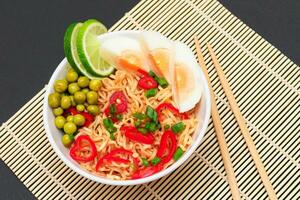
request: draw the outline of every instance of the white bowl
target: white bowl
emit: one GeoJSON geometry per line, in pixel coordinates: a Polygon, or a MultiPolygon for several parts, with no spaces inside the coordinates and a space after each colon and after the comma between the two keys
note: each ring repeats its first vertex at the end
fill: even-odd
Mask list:
{"type": "MultiPolygon", "coordinates": [[[[202,71],[201,72],[201,81],[200,83],[203,87],[201,101],[197,110],[197,117],[199,121],[198,126],[193,136],[194,140],[192,144],[189,148],[179,160],[166,169],[155,174],[144,178],[133,180],[113,180],[95,175],[90,173],[84,169],[76,162],[69,156],[69,149],[63,146],[61,140],[62,132],[56,128],[54,124],[54,116],[51,109],[48,105],[47,98],[50,93],[54,92],[53,87],[55,80],[62,79],[64,78],[69,65],[65,57],[58,66],[52,75],[47,87],[45,94],[43,109],[43,117],[44,125],[46,132],[48,138],[54,150],[61,160],[69,167],[76,172],[85,177],[91,180],[101,183],[112,185],[134,185],[146,183],[160,178],[172,172],[187,160],[197,148],[200,144],[202,139],[203,138],[207,127],[211,112],[211,104],[210,95],[208,87],[208,84],[202,71]]],[[[136,31],[119,31],[110,33],[111,34],[119,34],[128,36],[135,37],[138,32],[136,31]]]]}

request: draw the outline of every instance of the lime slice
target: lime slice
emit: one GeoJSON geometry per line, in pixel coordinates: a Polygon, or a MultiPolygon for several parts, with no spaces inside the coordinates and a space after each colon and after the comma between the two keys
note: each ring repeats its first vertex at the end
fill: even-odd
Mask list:
{"type": "Polygon", "coordinates": [[[91,79],[96,79],[99,77],[95,76],[94,76],[87,71],[81,62],[78,55],[77,50],[76,41],[79,29],[84,24],[80,23],[74,23],[70,25],[69,26],[66,31],[64,37],[64,49],[65,55],[69,63],[73,69],[79,73],[84,75],[91,79]]]}
{"type": "Polygon", "coordinates": [[[80,60],[83,64],[87,71],[91,74],[97,76],[107,76],[113,72],[114,71],[114,67],[103,60],[100,55],[100,44],[96,37],[100,35],[101,34],[107,32],[107,30],[105,26],[98,21],[93,19],[90,19],[85,22],[79,30],[77,38],[77,45],[78,53],[80,60]]]}

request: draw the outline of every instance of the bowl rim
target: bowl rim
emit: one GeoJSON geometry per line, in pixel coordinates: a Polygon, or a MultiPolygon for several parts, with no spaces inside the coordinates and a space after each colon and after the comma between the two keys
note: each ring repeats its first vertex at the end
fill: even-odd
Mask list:
{"type": "MultiPolygon", "coordinates": [[[[204,136],[205,132],[207,128],[211,113],[211,98],[207,80],[206,79],[203,72],[199,66],[201,73],[201,80],[203,84],[203,94],[207,98],[203,105],[206,107],[207,111],[206,117],[202,120],[203,126],[197,130],[198,132],[194,142],[190,147],[183,155],[180,159],[167,168],[159,172],[147,177],[139,179],[129,180],[114,180],[94,175],[81,168],[77,166],[68,159],[59,149],[52,135],[51,130],[48,123],[47,118],[50,109],[47,102],[47,97],[50,93],[51,87],[59,74],[62,68],[66,66],[68,62],[66,58],[64,58],[57,67],[52,75],[46,88],[46,91],[44,95],[43,106],[43,118],[44,126],[46,133],[48,139],[51,145],[55,152],[62,161],[70,168],[77,173],[84,177],[94,181],[100,183],[111,185],[119,185],[121,186],[142,184],[153,181],[162,177],[172,172],[184,163],[196,150],[200,144],[204,136]]],[[[123,30],[118,32],[124,32],[123,30]]],[[[136,30],[131,32],[137,32],[136,30]]]]}

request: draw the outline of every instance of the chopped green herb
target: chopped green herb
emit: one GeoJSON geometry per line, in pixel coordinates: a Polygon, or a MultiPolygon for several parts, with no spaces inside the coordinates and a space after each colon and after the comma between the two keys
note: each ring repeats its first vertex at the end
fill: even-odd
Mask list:
{"type": "Polygon", "coordinates": [[[138,128],[138,131],[143,134],[146,134],[148,132],[147,129],[143,128],[138,128]]]}
{"type": "Polygon", "coordinates": [[[116,114],[117,111],[116,106],[117,105],[114,104],[110,105],[109,109],[110,111],[111,116],[112,115],[116,114]]]}
{"type": "Polygon", "coordinates": [[[114,133],[110,133],[110,138],[111,140],[115,140],[115,138],[114,133]]]}
{"type": "Polygon", "coordinates": [[[156,123],[152,122],[147,122],[149,123],[146,123],[145,127],[149,132],[153,132],[157,130],[158,128],[156,123]]]}
{"type": "Polygon", "coordinates": [[[103,122],[104,126],[109,133],[110,134],[110,138],[113,140],[115,139],[114,133],[118,130],[116,129],[118,128],[114,127],[114,125],[111,119],[110,118],[106,118],[102,120],[104,121],[103,122]]]}
{"type": "Polygon", "coordinates": [[[145,114],[141,113],[137,113],[139,112],[133,114],[134,119],[135,118],[141,120],[148,118],[147,117],[145,114]]]}
{"type": "Polygon", "coordinates": [[[170,129],[170,125],[166,124],[165,126],[164,124],[164,130],[166,130],[170,129]]]}
{"type": "Polygon", "coordinates": [[[147,106],[146,110],[146,114],[153,122],[158,123],[158,120],[157,116],[158,116],[156,111],[150,106],[147,106]]]}
{"type": "Polygon", "coordinates": [[[158,165],[156,164],[160,163],[161,159],[158,157],[156,157],[151,160],[152,165],[158,165]]]}
{"type": "Polygon", "coordinates": [[[158,127],[155,123],[151,123],[150,126],[149,131],[152,132],[156,131],[158,128],[158,127]]]}
{"type": "Polygon", "coordinates": [[[145,92],[145,96],[148,98],[153,97],[157,94],[158,90],[157,88],[152,88],[154,89],[150,89],[145,92]]]}
{"type": "Polygon", "coordinates": [[[136,128],[140,127],[141,123],[142,123],[141,120],[138,120],[134,122],[134,124],[136,128]]]}
{"type": "Polygon", "coordinates": [[[146,114],[151,120],[154,114],[154,109],[150,106],[148,105],[146,108],[146,114]]]}
{"type": "Polygon", "coordinates": [[[164,77],[158,77],[153,71],[149,71],[148,74],[155,79],[155,80],[158,84],[159,85],[163,88],[165,88],[169,85],[167,81],[164,77]]]}
{"type": "Polygon", "coordinates": [[[149,163],[147,159],[146,158],[142,158],[142,162],[145,167],[148,167],[149,165],[149,163]]]}
{"type": "Polygon", "coordinates": [[[184,151],[179,147],[178,147],[173,156],[173,158],[175,161],[179,160],[179,158],[183,155],[184,151]]]}
{"type": "Polygon", "coordinates": [[[185,128],[186,127],[184,123],[183,122],[179,122],[179,123],[174,124],[171,128],[174,133],[176,134],[182,132],[185,128]]]}
{"type": "Polygon", "coordinates": [[[116,116],[116,117],[119,121],[122,120],[122,116],[123,115],[119,114],[117,115],[116,116]]]}
{"type": "Polygon", "coordinates": [[[114,125],[111,119],[109,118],[105,118],[104,120],[103,118],[103,123],[106,129],[113,127],[114,127],[114,125]]]}
{"type": "Polygon", "coordinates": [[[156,77],[155,79],[158,84],[159,85],[163,88],[165,88],[169,85],[167,81],[164,77],[158,78],[160,77],[156,77]]]}
{"type": "Polygon", "coordinates": [[[145,124],[145,128],[148,130],[149,130],[151,122],[148,122],[145,124]]]}
{"type": "Polygon", "coordinates": [[[114,133],[118,130],[117,129],[116,127],[111,127],[107,128],[107,131],[110,133],[114,133]]]}
{"type": "Polygon", "coordinates": [[[152,77],[155,78],[156,76],[156,74],[152,71],[151,70],[147,73],[152,77]]]}

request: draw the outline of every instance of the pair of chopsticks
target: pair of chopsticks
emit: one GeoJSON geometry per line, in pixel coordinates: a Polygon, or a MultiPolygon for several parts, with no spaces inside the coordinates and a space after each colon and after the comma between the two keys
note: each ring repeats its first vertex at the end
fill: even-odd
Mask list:
{"type": "MultiPolygon", "coordinates": [[[[241,131],[246,142],[246,144],[254,161],[255,165],[264,185],[270,199],[273,200],[277,199],[276,194],[273,188],[266,171],[264,167],[252,138],[246,125],[246,122],[243,117],[241,113],[234,97],[233,93],[230,88],[230,86],[225,77],[225,75],[210,44],[208,42],[207,46],[215,68],[219,77],[221,84],[228,99],[229,103],[239,125],[241,131]]],[[[208,72],[199,42],[198,38],[194,35],[194,40],[196,48],[197,54],[198,59],[203,71],[204,72],[210,88],[211,99],[212,103],[212,117],[215,129],[223,160],[225,169],[227,174],[228,183],[231,190],[232,196],[234,200],[240,199],[240,196],[234,171],[231,161],[230,156],[225,138],[224,132],[222,126],[220,117],[218,113],[218,110],[210,80],[208,72]]]]}

